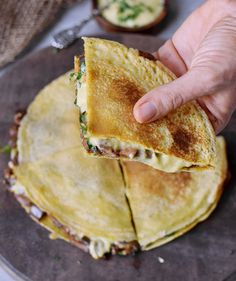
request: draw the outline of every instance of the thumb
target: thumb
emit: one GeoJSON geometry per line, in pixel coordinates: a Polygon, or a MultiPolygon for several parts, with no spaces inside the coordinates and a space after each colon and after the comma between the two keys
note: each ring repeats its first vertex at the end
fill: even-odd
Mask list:
{"type": "Polygon", "coordinates": [[[205,95],[203,87],[205,83],[201,78],[201,73],[190,71],[181,77],[169,83],[156,88],[152,90],[142,97],[135,105],[133,111],[134,116],[136,120],[140,123],[147,123],[158,119],[163,117],[175,109],[187,102],[196,99],[201,96],[205,95]]]}

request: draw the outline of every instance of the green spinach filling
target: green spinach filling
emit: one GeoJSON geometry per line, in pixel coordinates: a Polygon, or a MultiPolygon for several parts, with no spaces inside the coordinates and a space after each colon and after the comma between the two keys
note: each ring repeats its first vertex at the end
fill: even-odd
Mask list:
{"type": "Polygon", "coordinates": [[[87,114],[88,113],[84,112],[80,114],[80,125],[82,134],[90,152],[94,153],[95,154],[99,151],[97,147],[97,146],[92,145],[89,141],[89,138],[87,136],[87,114]]]}
{"type": "Polygon", "coordinates": [[[85,62],[82,62],[80,65],[80,71],[77,73],[74,72],[70,73],[69,79],[72,80],[78,81],[76,82],[79,83],[80,87],[81,85],[81,81],[80,81],[82,77],[86,70],[86,67],[85,62]]]}
{"type": "Polygon", "coordinates": [[[153,8],[143,3],[134,4],[134,5],[129,4],[126,0],[113,0],[112,3],[116,3],[119,5],[118,10],[118,20],[121,22],[125,22],[129,20],[133,20],[137,18],[140,14],[146,10],[150,11],[148,12],[153,12],[153,8]]]}

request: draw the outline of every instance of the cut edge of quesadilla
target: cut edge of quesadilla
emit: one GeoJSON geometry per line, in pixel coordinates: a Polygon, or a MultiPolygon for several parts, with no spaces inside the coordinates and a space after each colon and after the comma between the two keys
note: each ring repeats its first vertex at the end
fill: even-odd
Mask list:
{"type": "MultiPolygon", "coordinates": [[[[93,90],[91,85],[94,77],[98,76],[91,67],[92,63],[96,63],[92,61],[91,56],[100,54],[97,45],[104,51],[110,48],[109,44],[114,44],[112,51],[117,52],[121,56],[120,52],[124,51],[124,58],[131,56],[135,64],[143,65],[151,71],[156,73],[161,72],[164,77],[157,82],[155,86],[170,82],[176,77],[159,62],[154,62],[152,56],[136,50],[128,48],[118,43],[100,39],[88,38],[83,38],[85,42],[85,61],[80,57],[75,57],[74,64],[74,72],[76,83],[76,99],[75,104],[80,108],[80,117],[81,135],[86,151],[93,156],[128,160],[141,162],[155,168],[166,172],[189,171],[194,171],[210,169],[215,165],[215,135],[212,127],[205,113],[195,101],[186,106],[186,112],[192,110],[193,114],[197,115],[202,124],[200,130],[196,133],[201,134],[201,128],[204,134],[197,139],[202,142],[201,146],[187,153],[187,146],[191,146],[193,137],[189,135],[184,128],[175,133],[174,142],[178,143],[179,147],[176,152],[176,147],[166,153],[159,151],[156,144],[156,149],[153,149],[152,140],[148,143],[144,141],[142,137],[138,139],[136,131],[136,139],[132,138],[132,142],[129,141],[130,132],[122,137],[120,132],[106,133],[106,129],[100,122],[107,123],[107,129],[112,120],[105,120],[115,118],[108,115],[113,115],[112,107],[103,120],[97,120],[98,125],[90,123],[96,121],[90,121],[91,117],[95,118],[94,114],[99,115],[95,104],[91,104],[92,97],[90,92],[93,90]],[[87,73],[88,66],[90,69],[91,73],[87,73]],[[89,57],[89,62],[86,61],[89,57]]],[[[136,123],[135,126],[142,126],[134,120],[127,120],[127,123],[136,123]]],[[[144,126],[152,128],[156,125],[146,124],[144,126]]],[[[99,110],[101,111],[105,110],[106,104],[99,110]]],[[[167,135],[171,134],[167,131],[163,131],[167,135]]],[[[126,80],[123,85],[118,86],[125,87],[126,80]]],[[[133,107],[135,102],[132,99],[133,107]]],[[[106,68],[105,61],[103,67],[106,68]]],[[[111,65],[114,62],[110,61],[111,65]]],[[[100,61],[97,62],[99,66],[100,61]]]]}
{"type": "Polygon", "coordinates": [[[14,184],[9,187],[9,191],[13,193],[16,199],[26,212],[34,221],[42,226],[47,229],[50,233],[49,238],[53,240],[57,239],[61,239],[74,245],[85,252],[88,253],[95,259],[103,258],[109,255],[127,255],[136,253],[141,249],[137,241],[132,241],[126,242],[122,241],[111,243],[105,239],[91,239],[86,236],[80,236],[74,233],[71,229],[66,226],[62,224],[56,219],[52,216],[37,206],[30,198],[25,189],[23,185],[16,180],[14,184]]]}

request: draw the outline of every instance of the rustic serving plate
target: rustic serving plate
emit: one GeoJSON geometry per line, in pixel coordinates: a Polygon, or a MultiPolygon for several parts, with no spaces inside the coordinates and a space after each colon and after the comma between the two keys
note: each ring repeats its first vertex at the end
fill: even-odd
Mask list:
{"type": "MultiPolygon", "coordinates": [[[[5,185],[1,183],[0,188],[0,261],[18,276],[16,280],[51,281],[128,281],[132,280],[139,281],[235,281],[236,259],[236,125],[236,115],[234,115],[229,125],[223,133],[227,140],[229,161],[232,177],[225,189],[222,200],[216,210],[207,221],[200,224],[187,234],[170,243],[156,249],[135,256],[121,257],[114,257],[109,260],[94,260],[87,254],[61,240],[52,241],[48,237],[48,232],[30,219],[11,194],[7,190],[5,185]],[[160,257],[164,259],[164,263],[160,263],[160,257]]],[[[0,145],[6,144],[8,139],[8,131],[15,111],[21,108],[26,108],[41,88],[60,75],[73,67],[73,55],[83,53],[82,40],[79,40],[76,44],[65,50],[57,52],[51,47],[31,54],[17,62],[0,80],[0,145]]],[[[149,52],[156,50],[163,42],[159,38],[139,35],[116,35],[109,38],[149,52]]],[[[0,169],[2,175],[8,159],[7,155],[0,155],[0,169]]]]}

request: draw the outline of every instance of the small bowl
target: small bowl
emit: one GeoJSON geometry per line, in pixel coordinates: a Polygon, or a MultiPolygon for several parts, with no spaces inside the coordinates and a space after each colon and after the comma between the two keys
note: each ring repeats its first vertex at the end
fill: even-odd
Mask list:
{"type": "MultiPolygon", "coordinates": [[[[143,31],[148,30],[160,23],[165,17],[167,14],[167,1],[164,1],[163,11],[159,14],[157,18],[148,24],[140,27],[132,28],[120,26],[116,25],[112,23],[106,19],[101,15],[96,16],[96,19],[99,25],[107,31],[110,32],[133,32],[131,33],[139,32],[143,31]]],[[[93,10],[97,10],[98,8],[98,1],[96,0],[92,0],[92,8],[93,10]]]]}

